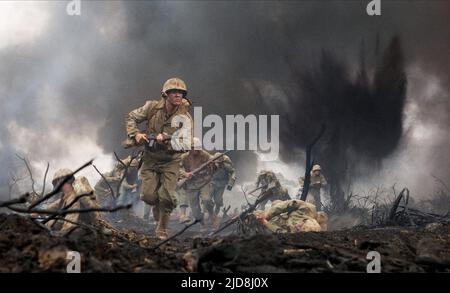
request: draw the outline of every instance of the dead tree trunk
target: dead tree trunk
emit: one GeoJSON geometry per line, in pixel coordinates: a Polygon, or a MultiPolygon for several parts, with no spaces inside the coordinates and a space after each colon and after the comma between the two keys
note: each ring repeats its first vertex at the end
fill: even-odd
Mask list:
{"type": "Polygon", "coordinates": [[[321,129],[317,136],[307,145],[306,150],[306,157],[304,182],[302,192],[300,199],[304,201],[306,201],[309,189],[310,181],[310,175],[312,168],[314,164],[314,160],[311,160],[311,157],[312,149],[324,133],[326,129],[325,125],[322,125],[321,129]]]}

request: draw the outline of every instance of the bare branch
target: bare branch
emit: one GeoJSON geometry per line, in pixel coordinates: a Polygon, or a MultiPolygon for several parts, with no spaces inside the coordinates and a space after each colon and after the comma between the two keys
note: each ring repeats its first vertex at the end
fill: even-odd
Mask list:
{"type": "Polygon", "coordinates": [[[113,198],[115,199],[116,197],[112,187],[111,186],[108,181],[104,176],[97,168],[95,165],[92,165],[93,167],[98,173],[107,185],[110,191],[113,198]]]}
{"type": "Polygon", "coordinates": [[[16,212],[21,213],[27,213],[44,214],[61,216],[64,215],[78,213],[100,212],[113,212],[124,209],[129,209],[133,205],[129,204],[127,205],[119,205],[112,208],[89,208],[83,209],[61,210],[55,210],[35,209],[31,210],[17,207],[9,206],[7,207],[10,209],[16,212]]]}
{"type": "MultiPolygon", "coordinates": [[[[73,200],[73,201],[68,204],[68,205],[63,208],[63,210],[67,210],[71,207],[79,200],[84,197],[88,196],[92,196],[93,195],[93,191],[89,192],[91,193],[87,193],[76,196],[73,200]]],[[[44,224],[53,219],[57,217],[57,215],[52,215],[48,217],[43,221],[44,224]]]]}
{"type": "Polygon", "coordinates": [[[450,188],[445,184],[443,180],[436,176],[432,174],[431,176],[437,181],[443,185],[446,189],[449,194],[450,194],[450,188]]]}
{"type": "Polygon", "coordinates": [[[9,185],[8,187],[9,191],[9,198],[11,201],[12,197],[12,192],[15,185],[17,185],[17,183],[25,179],[26,179],[26,177],[18,178],[17,179],[15,175],[11,175],[11,179],[12,181],[9,185]]]}
{"type": "Polygon", "coordinates": [[[201,221],[200,219],[196,219],[196,220],[188,225],[187,225],[181,230],[170,237],[169,237],[165,240],[152,247],[147,249],[148,250],[155,250],[164,244],[175,238],[185,232],[186,230],[195,225],[201,221]]]}
{"type": "Polygon", "coordinates": [[[51,234],[51,236],[53,231],[47,226],[39,222],[38,220],[31,218],[32,223],[39,227],[40,228],[44,229],[45,230],[51,234]]]}
{"type": "Polygon", "coordinates": [[[32,172],[31,168],[28,163],[26,159],[22,157],[17,154],[16,155],[19,159],[23,161],[27,169],[30,176],[30,177],[32,184],[32,188],[33,194],[37,195],[37,192],[35,190],[35,183],[32,172]]]}
{"type": "Polygon", "coordinates": [[[244,197],[248,205],[250,205],[250,203],[247,197],[246,191],[243,186],[244,185],[241,185],[241,189],[244,195],[244,197]]]}
{"type": "Polygon", "coordinates": [[[326,130],[326,126],[322,124],[321,129],[315,138],[307,145],[306,150],[306,156],[305,173],[303,185],[302,193],[300,197],[301,200],[306,201],[309,189],[310,179],[310,173],[314,164],[314,161],[311,162],[311,157],[312,149],[314,146],[322,136],[326,130]]]}
{"type": "Polygon", "coordinates": [[[25,203],[30,195],[31,194],[27,193],[18,198],[8,201],[0,202],[0,208],[3,207],[9,207],[10,205],[19,204],[25,203]]]}
{"type": "MultiPolygon", "coordinates": [[[[63,217],[59,217],[58,215],[55,220],[67,222],[74,225],[83,227],[88,229],[95,234],[97,234],[98,229],[93,226],[81,222],[77,222],[69,220],[63,217]]],[[[64,237],[70,235],[75,229],[71,229],[64,234],[61,236],[64,237]]]]}
{"type": "Polygon", "coordinates": [[[41,195],[42,197],[45,194],[46,180],[49,168],[49,162],[47,162],[47,165],[46,170],[44,175],[43,184],[41,195]]]}
{"type": "Polygon", "coordinates": [[[125,178],[127,174],[129,167],[131,164],[131,162],[139,156],[139,152],[138,154],[132,153],[130,161],[126,164],[119,158],[116,152],[114,152],[114,154],[116,158],[124,167],[124,171],[120,180],[117,186],[117,197],[121,196],[120,195],[120,189],[125,178]]]}
{"type": "Polygon", "coordinates": [[[90,160],[90,161],[86,163],[71,174],[65,177],[51,192],[37,200],[28,207],[28,211],[29,211],[38,205],[56,194],[61,191],[62,186],[66,183],[77,173],[83,169],[87,167],[93,163],[93,160],[90,160]]]}

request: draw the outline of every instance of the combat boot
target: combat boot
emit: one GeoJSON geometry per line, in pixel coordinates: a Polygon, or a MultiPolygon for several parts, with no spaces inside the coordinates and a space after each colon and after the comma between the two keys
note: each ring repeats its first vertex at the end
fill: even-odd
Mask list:
{"type": "Polygon", "coordinates": [[[170,213],[167,213],[163,212],[165,213],[160,213],[160,217],[155,231],[156,237],[160,239],[160,240],[164,240],[168,238],[168,226],[170,218],[170,213]]]}
{"type": "Polygon", "coordinates": [[[160,216],[159,206],[158,205],[154,205],[153,207],[152,205],[152,213],[155,224],[158,223],[160,216]]]}
{"type": "Polygon", "coordinates": [[[214,230],[217,230],[219,228],[222,221],[222,218],[217,215],[215,215],[214,218],[212,225],[213,225],[214,230]]]}
{"type": "Polygon", "coordinates": [[[187,215],[186,207],[180,207],[179,212],[179,223],[185,223],[189,221],[189,219],[187,215]]]}

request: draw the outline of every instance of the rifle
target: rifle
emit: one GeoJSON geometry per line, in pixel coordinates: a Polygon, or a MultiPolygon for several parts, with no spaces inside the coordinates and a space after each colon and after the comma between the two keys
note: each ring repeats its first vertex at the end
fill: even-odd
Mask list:
{"type": "MultiPolygon", "coordinates": [[[[150,133],[146,135],[149,141],[148,143],[146,142],[143,144],[137,144],[137,142],[133,139],[128,138],[121,143],[122,147],[126,149],[133,147],[136,147],[144,145],[146,149],[153,149],[158,140],[156,139],[157,135],[158,134],[150,133]]],[[[163,143],[172,139],[172,135],[163,134],[163,143]]]]}
{"type": "MultiPolygon", "coordinates": [[[[149,133],[147,136],[149,141],[145,146],[147,147],[145,148],[150,148],[150,149],[154,148],[156,143],[157,143],[157,138],[156,140],[157,135],[153,133],[149,133]]],[[[163,136],[163,141],[161,142],[165,142],[168,141],[172,139],[172,136],[167,134],[162,134],[163,136]]]]}
{"type": "Polygon", "coordinates": [[[260,203],[267,199],[268,195],[271,194],[266,191],[265,191],[258,196],[257,200],[244,211],[240,214],[239,215],[234,217],[223,225],[223,226],[212,233],[211,235],[215,235],[220,232],[222,231],[236,222],[240,220],[243,221],[248,215],[249,214],[253,212],[260,203]]]}
{"type": "Polygon", "coordinates": [[[220,154],[220,155],[214,157],[206,162],[202,164],[194,170],[192,172],[192,177],[190,178],[184,178],[178,181],[177,185],[178,189],[180,187],[189,180],[202,170],[211,163],[215,161],[220,158],[226,154],[230,152],[231,151],[225,151],[225,152],[220,154]]]}
{"type": "Polygon", "coordinates": [[[267,187],[267,185],[263,185],[254,189],[250,192],[248,193],[249,195],[257,191],[266,187],[267,187]]]}

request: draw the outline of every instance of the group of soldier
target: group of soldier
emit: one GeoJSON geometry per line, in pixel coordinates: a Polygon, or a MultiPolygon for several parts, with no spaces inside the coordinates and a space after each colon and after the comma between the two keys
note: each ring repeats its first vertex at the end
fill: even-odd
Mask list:
{"type": "MultiPolygon", "coordinates": [[[[220,224],[219,213],[223,204],[223,195],[225,190],[231,190],[237,177],[231,159],[223,153],[212,154],[203,149],[199,138],[193,138],[189,149],[174,148],[170,138],[181,126],[172,120],[180,114],[190,118],[190,102],[187,97],[188,91],[185,83],[180,78],[171,78],[163,84],[161,99],[147,101],[143,106],[128,113],[125,120],[127,139],[125,146],[144,146],[141,156],[135,158],[129,157],[117,163],[113,171],[104,174],[95,187],[95,198],[85,198],[78,204],[88,206],[109,206],[128,202],[136,203],[142,201],[144,205],[144,218],[149,217],[150,209],[156,226],[155,231],[156,237],[165,240],[168,236],[168,226],[173,210],[178,207],[180,222],[186,222],[190,220],[187,212],[189,207],[192,213],[192,220],[199,220],[205,229],[216,227],[220,224]],[[119,189],[120,198],[114,199],[110,194],[119,189]],[[146,122],[146,133],[140,131],[139,124],[146,122]]],[[[308,226],[311,231],[323,230],[326,216],[315,210],[321,208],[320,191],[327,183],[320,171],[320,166],[316,165],[312,169],[308,197],[313,200],[314,204],[296,199],[291,199],[286,189],[282,187],[273,171],[264,171],[259,174],[256,183],[256,188],[264,198],[258,205],[256,217],[272,231],[279,232],[305,231],[308,226]],[[265,212],[268,201],[272,203],[271,207],[265,212]]],[[[62,187],[64,195],[58,203],[59,207],[65,207],[76,192],[74,186],[77,180],[73,178],[62,187]]],[[[55,174],[54,184],[69,174],[70,169],[55,174]]],[[[84,182],[84,191],[91,189],[88,182],[84,182]]],[[[300,177],[300,184],[303,185],[303,177],[300,177]]],[[[97,212],[93,217],[100,217],[97,212]]],[[[74,217],[71,222],[77,221],[74,217]]]]}

